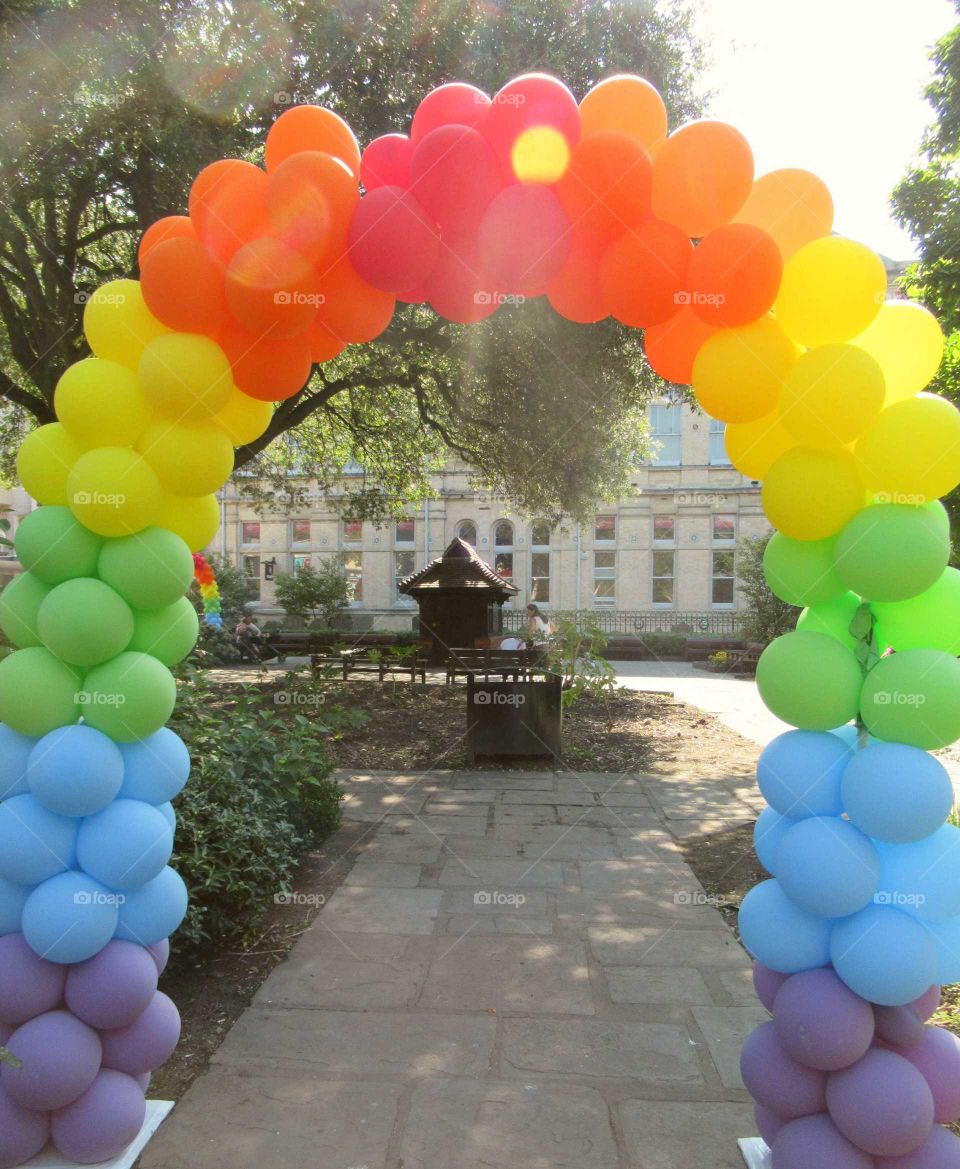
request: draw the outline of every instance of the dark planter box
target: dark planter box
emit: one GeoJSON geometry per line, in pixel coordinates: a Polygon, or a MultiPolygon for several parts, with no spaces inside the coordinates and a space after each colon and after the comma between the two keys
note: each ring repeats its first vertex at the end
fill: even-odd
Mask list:
{"type": "Polygon", "coordinates": [[[467,727],[466,746],[468,761],[473,763],[478,755],[501,756],[561,756],[562,702],[561,678],[557,677],[533,681],[500,682],[478,681],[469,676],[467,688],[467,727]]]}

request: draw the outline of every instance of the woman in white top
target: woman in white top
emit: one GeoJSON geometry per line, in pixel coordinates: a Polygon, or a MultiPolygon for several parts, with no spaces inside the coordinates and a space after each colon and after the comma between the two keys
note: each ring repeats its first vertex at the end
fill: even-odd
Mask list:
{"type": "Polygon", "coordinates": [[[537,644],[545,644],[549,639],[553,631],[550,624],[541,613],[538,607],[531,602],[526,608],[528,616],[528,639],[537,644]]]}

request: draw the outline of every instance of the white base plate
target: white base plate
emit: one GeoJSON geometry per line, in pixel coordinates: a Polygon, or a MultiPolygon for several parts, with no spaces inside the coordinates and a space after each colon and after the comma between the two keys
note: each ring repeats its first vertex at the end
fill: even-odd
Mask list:
{"type": "MultiPolygon", "coordinates": [[[[174,1101],[148,1101],[146,1105],[146,1114],[143,1126],[134,1141],[113,1160],[86,1167],[86,1169],[130,1169],[162,1122],[174,1107],[174,1101]]],[[[54,1150],[49,1147],[24,1164],[20,1169],[77,1169],[76,1162],[66,1161],[54,1150]]]]}
{"type": "Polygon", "coordinates": [[[772,1169],[772,1156],[769,1148],[760,1137],[753,1138],[743,1138],[738,1141],[739,1147],[748,1169],[772,1169]]]}

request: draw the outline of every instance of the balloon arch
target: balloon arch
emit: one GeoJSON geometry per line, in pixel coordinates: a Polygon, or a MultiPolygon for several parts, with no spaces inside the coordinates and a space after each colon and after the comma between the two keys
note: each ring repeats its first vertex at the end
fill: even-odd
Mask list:
{"type": "Polygon", "coordinates": [[[921,1169],[960,1164],[949,1124],[960,1116],[960,1046],[947,1031],[927,1024],[941,983],[960,980],[960,829],[949,824],[952,784],[931,752],[960,737],[960,573],[948,567],[949,523],[940,499],[960,481],[960,412],[924,388],[938,369],[944,340],[935,319],[917,304],[886,300],[885,266],[866,246],[832,234],[832,197],[814,174],[786,168],[755,178],[750,146],[732,126],[703,119],[669,132],[659,93],[640,77],[610,77],[578,102],[558,79],[536,73],[513,80],[492,98],[466,83],[440,86],[419,104],[408,135],[386,134],[361,151],[347,123],[323,108],[301,105],[279,116],[266,138],[265,167],[230,158],[206,166],[191,186],[188,214],[155,222],[139,244],[140,280],[112,280],[88,298],[83,325],[93,356],[70,366],[55,389],[56,422],[33,431],[18,452],[20,481],[42,505],[20,524],[15,547],[25,570],[0,597],[0,622],[18,649],[0,662],[0,1039],[21,1062],[0,1070],[0,1167],[21,1164],[51,1138],[62,1156],[85,1164],[111,1158],[140,1130],[149,1075],[175,1048],[180,1020],[156,981],[188,902],[184,883],[169,865],[176,819],[170,803],[188,780],[188,751],[165,725],[176,701],[171,667],[193,647],[198,623],[185,592],[220,519],[215,494],[231,473],[234,449],[266,431],[274,404],[301,391],[313,365],[382,333],[399,302],[425,304],[450,322],[478,322],[518,298],[544,296],[572,322],[614,319],[643,331],[649,365],[671,383],[691,383],[703,410],[723,421],[732,465],[762,483],[763,506],[775,529],[765,566],[773,592],[804,610],[795,631],[776,639],[759,660],[758,687],[770,710],[794,727],[763,750],[757,779],[768,804],[757,824],[756,851],[771,877],[748,893],[739,915],[743,942],[756,959],[756,991],[773,1016],[746,1040],[741,1065],[775,1169],[856,1169],[885,1164],[921,1169]]]}

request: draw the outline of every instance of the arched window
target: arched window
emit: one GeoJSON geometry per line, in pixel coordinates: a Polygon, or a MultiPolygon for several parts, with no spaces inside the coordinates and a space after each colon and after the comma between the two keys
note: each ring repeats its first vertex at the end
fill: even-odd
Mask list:
{"type": "Polygon", "coordinates": [[[494,540],[496,548],[505,547],[513,548],[514,536],[513,525],[508,521],[500,521],[496,524],[494,540]]]}
{"type": "Polygon", "coordinates": [[[550,603],[550,546],[551,530],[548,521],[535,521],[531,527],[531,577],[530,600],[536,603],[550,603]]]}
{"type": "Polygon", "coordinates": [[[465,520],[460,523],[457,533],[458,537],[471,546],[476,548],[477,544],[477,525],[471,520],[465,520]]]}
{"type": "Polygon", "coordinates": [[[513,576],[513,553],[514,531],[513,525],[509,521],[501,520],[494,527],[494,537],[495,571],[506,580],[511,581],[513,576]]]}

